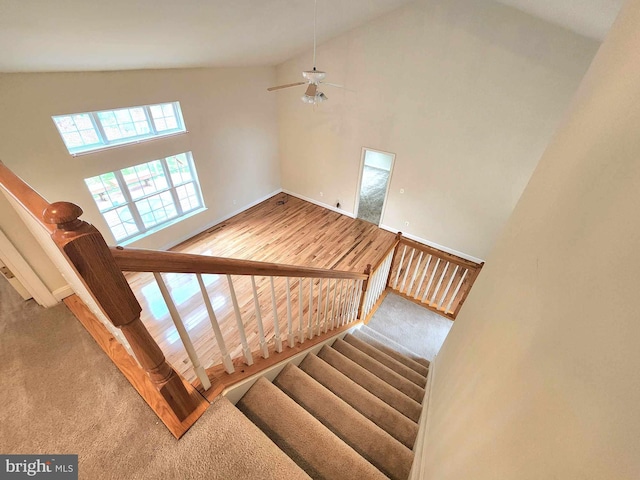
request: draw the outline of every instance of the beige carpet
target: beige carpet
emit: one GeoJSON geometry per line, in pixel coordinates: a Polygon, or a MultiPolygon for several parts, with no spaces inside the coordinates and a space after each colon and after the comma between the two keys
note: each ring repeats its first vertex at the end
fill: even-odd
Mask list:
{"type": "Polygon", "coordinates": [[[440,349],[453,324],[451,320],[435,313],[397,295],[389,293],[379,308],[374,314],[367,326],[408,349],[431,362],[440,349]]]}
{"type": "Polygon", "coordinates": [[[178,442],[174,438],[63,304],[48,310],[43,309],[32,301],[24,302],[4,279],[0,277],[0,412],[0,453],[59,453],[79,454],[79,477],[85,479],[221,479],[228,480],[309,478],[261,432],[225,399],[212,406],[189,432],[178,442]]]}
{"type": "Polygon", "coordinates": [[[389,478],[393,480],[407,480],[413,461],[413,447],[417,431],[417,424],[422,408],[426,378],[419,373],[424,367],[409,359],[398,361],[365,341],[347,333],[343,340],[337,339],[332,344],[323,346],[317,355],[309,353],[299,366],[287,365],[272,383],[261,377],[237,403],[238,408],[314,479],[339,480],[389,478]]]}

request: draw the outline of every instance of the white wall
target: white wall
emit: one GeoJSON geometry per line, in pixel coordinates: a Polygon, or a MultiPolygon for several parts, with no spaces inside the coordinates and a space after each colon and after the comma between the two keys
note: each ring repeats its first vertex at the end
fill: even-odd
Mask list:
{"type": "Polygon", "coordinates": [[[50,201],[66,200],[80,205],[85,212],[84,219],[96,225],[110,244],[116,244],[84,183],[85,178],[185,151],[193,152],[207,210],[165,229],[131,245],[146,248],[162,248],[189,237],[219,219],[279,189],[280,183],[276,118],[276,101],[265,89],[275,81],[275,69],[271,67],[255,68],[153,70],[120,72],[43,74],[5,74],[0,76],[0,159],[50,201]],[[51,115],[156,103],[180,100],[188,134],[175,136],[75,157],[69,155],[51,119],[51,115]]]}
{"type": "Polygon", "coordinates": [[[16,212],[7,200],[4,195],[0,194],[0,228],[11,243],[45,285],[50,292],[66,287],[67,283],[34,237],[22,221],[16,212]]]}
{"type": "MultiPolygon", "coordinates": [[[[476,257],[485,258],[511,212],[599,45],[595,42],[505,6],[488,1],[458,0],[419,0],[322,45],[318,51],[318,68],[327,71],[327,81],[344,85],[353,92],[325,86],[323,90],[330,99],[315,109],[299,100],[303,87],[277,92],[283,188],[334,206],[339,199],[343,209],[352,213],[357,192],[362,146],[396,153],[396,162],[383,224],[476,257]]],[[[301,79],[301,71],[311,69],[312,56],[309,52],[278,67],[278,83],[289,83],[301,79]]]]}
{"type": "Polygon", "coordinates": [[[640,329],[638,297],[640,290],[640,73],[640,0],[632,0],[625,6],[582,83],[568,115],[546,151],[438,356],[430,405],[425,479],[487,479],[603,479],[628,480],[640,478],[640,329]]]}

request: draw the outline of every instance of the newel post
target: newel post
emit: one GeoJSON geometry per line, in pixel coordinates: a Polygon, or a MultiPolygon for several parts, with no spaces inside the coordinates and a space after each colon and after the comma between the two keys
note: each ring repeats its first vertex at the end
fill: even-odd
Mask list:
{"type": "Polygon", "coordinates": [[[48,206],[42,214],[47,223],[56,225],[52,238],[74,267],[84,282],[87,288],[113,325],[119,328],[127,339],[139,363],[146,372],[154,385],[181,421],[185,419],[195,408],[195,403],[186,389],[181,379],[167,362],[162,352],[140,319],[141,307],[121,271],[116,264],[103,237],[97,229],[79,218],[83,212],[79,206],[66,202],[57,202],[48,206]]]}
{"type": "Polygon", "coordinates": [[[358,319],[363,320],[363,309],[369,281],[370,278],[372,265],[368,263],[363,273],[368,277],[363,281],[362,288],[362,294],[360,298],[360,301],[358,309],[358,319]]]}

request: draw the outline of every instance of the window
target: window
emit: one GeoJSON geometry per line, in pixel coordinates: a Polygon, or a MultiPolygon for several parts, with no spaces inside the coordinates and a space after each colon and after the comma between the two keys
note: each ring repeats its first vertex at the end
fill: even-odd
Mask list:
{"type": "Polygon", "coordinates": [[[179,102],[171,102],[162,104],[124,108],[112,110],[56,116],[52,118],[69,152],[73,155],[101,149],[111,146],[133,143],[144,140],[186,131],[185,129],[179,102]]]}
{"type": "Polygon", "coordinates": [[[203,207],[202,199],[191,152],[187,152],[158,160],[89,178],[85,182],[110,229],[116,240],[120,242],[145,233],[171,221],[203,207]]]}

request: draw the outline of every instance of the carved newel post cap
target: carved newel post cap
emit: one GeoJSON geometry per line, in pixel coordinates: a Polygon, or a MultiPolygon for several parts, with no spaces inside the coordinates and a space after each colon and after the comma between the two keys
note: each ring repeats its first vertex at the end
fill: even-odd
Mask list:
{"type": "Polygon", "coordinates": [[[366,275],[370,275],[372,266],[371,264],[367,264],[366,268],[365,268],[364,272],[366,275]]]}
{"type": "Polygon", "coordinates": [[[46,223],[59,225],[68,224],[74,222],[83,214],[83,210],[78,206],[69,202],[56,202],[51,204],[43,211],[43,217],[46,223]]]}

